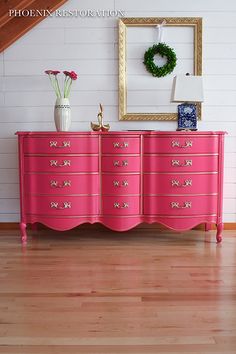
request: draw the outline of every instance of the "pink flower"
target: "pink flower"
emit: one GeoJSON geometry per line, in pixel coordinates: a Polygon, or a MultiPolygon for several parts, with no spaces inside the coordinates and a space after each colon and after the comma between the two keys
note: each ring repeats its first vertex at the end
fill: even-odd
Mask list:
{"type": "Polygon", "coordinates": [[[59,74],[61,72],[59,71],[53,71],[52,74],[55,75],[59,74]]]}
{"type": "Polygon", "coordinates": [[[67,98],[69,97],[72,81],[77,79],[78,76],[77,75],[74,71],[63,71],[64,75],[65,75],[63,91],[63,97],[62,95],[60,87],[57,76],[60,72],[61,71],[53,70],[47,70],[44,72],[48,75],[52,85],[57,97],[60,98],[62,97],[67,98]]]}
{"type": "Polygon", "coordinates": [[[46,70],[45,73],[49,75],[55,75],[55,76],[60,73],[60,71],[48,70],[46,70]]]}
{"type": "Polygon", "coordinates": [[[71,71],[70,73],[70,77],[72,80],[76,80],[78,76],[77,75],[74,71],[71,71]]]}
{"type": "Polygon", "coordinates": [[[65,76],[69,77],[73,80],[76,80],[78,76],[74,71],[68,72],[70,71],[64,71],[62,72],[66,75],[65,76]]]}

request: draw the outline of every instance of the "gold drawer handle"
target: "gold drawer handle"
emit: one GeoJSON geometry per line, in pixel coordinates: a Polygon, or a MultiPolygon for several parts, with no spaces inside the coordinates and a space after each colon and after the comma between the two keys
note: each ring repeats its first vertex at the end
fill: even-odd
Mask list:
{"type": "Polygon", "coordinates": [[[58,142],[56,141],[50,141],[49,144],[49,146],[55,148],[53,147],[58,148],[65,148],[70,147],[70,141],[64,141],[63,140],[62,145],[58,145],[58,142]]]}
{"type": "Polygon", "coordinates": [[[120,181],[118,181],[114,180],[113,183],[114,187],[127,187],[128,185],[128,181],[124,180],[123,182],[122,180],[120,184],[120,181]]]}
{"type": "Polygon", "coordinates": [[[185,187],[192,186],[192,181],[190,178],[189,180],[185,180],[183,184],[181,184],[179,180],[172,180],[171,183],[172,187],[185,187]]]}
{"type": "Polygon", "coordinates": [[[53,167],[60,167],[71,166],[71,161],[69,160],[64,160],[60,165],[58,160],[50,160],[50,166],[53,167]]]}
{"type": "Polygon", "coordinates": [[[174,166],[183,167],[192,166],[193,162],[192,160],[185,160],[185,162],[181,164],[180,160],[171,160],[171,165],[174,166]]]}
{"type": "Polygon", "coordinates": [[[71,208],[71,202],[63,202],[63,204],[61,207],[58,202],[51,202],[50,205],[50,207],[58,210],[66,209],[71,208]]]}
{"type": "Polygon", "coordinates": [[[190,202],[184,202],[184,205],[182,206],[181,207],[179,202],[171,202],[171,206],[172,210],[174,208],[181,209],[190,208],[192,207],[192,203],[190,202]]]}
{"type": "Polygon", "coordinates": [[[58,181],[52,180],[50,182],[50,186],[53,188],[60,188],[71,187],[71,181],[69,180],[62,181],[64,182],[60,184],[58,181]]]}
{"type": "Polygon", "coordinates": [[[172,141],[171,143],[173,148],[174,147],[185,148],[192,147],[193,145],[193,141],[189,140],[190,141],[185,141],[185,144],[184,145],[180,145],[182,144],[178,141],[172,141]]]}
{"type": "Polygon", "coordinates": [[[129,206],[127,202],[123,202],[122,204],[118,202],[115,202],[113,205],[114,208],[122,209],[123,208],[129,208],[129,206]]]}
{"type": "Polygon", "coordinates": [[[123,161],[116,160],[118,161],[113,161],[114,168],[115,167],[121,167],[128,166],[128,161],[126,160],[121,160],[123,161]]]}

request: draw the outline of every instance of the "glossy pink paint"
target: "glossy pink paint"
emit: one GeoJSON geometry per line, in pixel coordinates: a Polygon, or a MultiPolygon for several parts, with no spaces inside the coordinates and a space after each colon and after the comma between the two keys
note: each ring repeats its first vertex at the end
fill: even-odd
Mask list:
{"type": "Polygon", "coordinates": [[[123,132],[18,132],[19,142],[20,189],[21,220],[20,225],[22,243],[27,241],[26,224],[41,223],[55,230],[67,230],[86,222],[92,223],[99,222],[115,231],[125,231],[143,222],[150,223],[158,222],[176,231],[188,230],[201,223],[217,225],[217,243],[222,240],[223,223],[222,217],[223,175],[223,150],[224,132],[165,132],[129,131],[123,132]]]}

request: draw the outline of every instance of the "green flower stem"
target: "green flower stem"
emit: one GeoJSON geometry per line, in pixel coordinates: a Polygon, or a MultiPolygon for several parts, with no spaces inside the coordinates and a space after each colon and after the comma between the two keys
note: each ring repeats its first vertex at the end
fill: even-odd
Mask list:
{"type": "Polygon", "coordinates": [[[69,94],[72,81],[70,77],[68,75],[65,82],[65,84],[64,97],[67,98],[68,98],[69,94]]]}
{"type": "Polygon", "coordinates": [[[70,79],[67,89],[66,97],[68,98],[69,96],[72,83],[72,79],[70,79]]]}
{"type": "Polygon", "coordinates": [[[67,76],[65,76],[64,81],[64,86],[63,93],[63,97],[66,98],[66,92],[67,80],[67,76]]]}
{"type": "Polygon", "coordinates": [[[61,98],[61,96],[62,98],[60,89],[57,76],[55,76],[56,85],[58,94],[59,95],[58,98],[61,98]]]}
{"type": "Polygon", "coordinates": [[[59,87],[58,88],[56,83],[55,76],[54,74],[53,76],[49,74],[49,77],[52,85],[56,94],[57,98],[60,98],[61,97],[59,87]]]}

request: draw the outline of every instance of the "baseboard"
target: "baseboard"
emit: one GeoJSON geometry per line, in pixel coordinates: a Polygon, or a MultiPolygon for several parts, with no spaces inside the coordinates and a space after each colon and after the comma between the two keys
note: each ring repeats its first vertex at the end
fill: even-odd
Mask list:
{"type": "Polygon", "coordinates": [[[0,222],[0,229],[3,230],[10,230],[10,229],[12,230],[19,229],[19,223],[15,222],[0,222]]]}
{"type": "MultiPolygon", "coordinates": [[[[15,222],[0,222],[0,230],[10,230],[19,229],[19,223],[15,222]]],[[[139,225],[135,228],[140,229],[150,229],[164,230],[169,229],[160,224],[146,224],[144,223],[139,225]]],[[[102,225],[97,223],[92,225],[90,224],[84,224],[79,226],[80,229],[99,230],[104,230],[107,228],[102,225]]],[[[236,230],[236,223],[224,223],[224,229],[227,230],[236,230]]],[[[193,229],[198,230],[204,230],[205,228],[205,224],[200,224],[193,229]]],[[[39,224],[39,229],[46,229],[45,225],[39,224]]],[[[212,230],[216,229],[216,227],[213,223],[211,226],[212,230]]]]}

